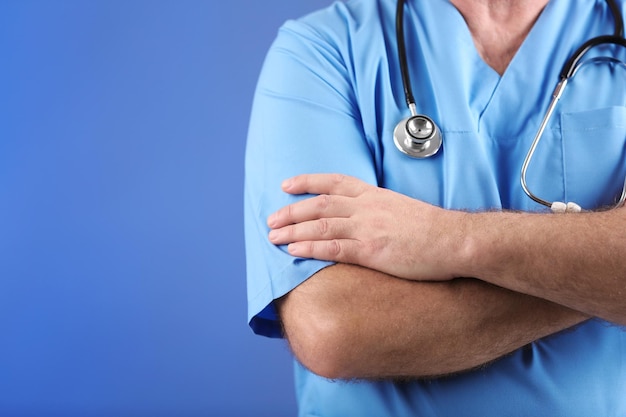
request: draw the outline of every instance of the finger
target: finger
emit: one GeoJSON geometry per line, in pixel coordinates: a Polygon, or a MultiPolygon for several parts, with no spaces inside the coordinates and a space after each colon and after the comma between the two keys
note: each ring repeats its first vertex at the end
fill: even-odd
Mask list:
{"type": "Polygon", "coordinates": [[[285,206],[269,216],[267,222],[269,227],[275,229],[288,225],[323,218],[347,217],[351,215],[354,209],[352,199],[347,197],[341,196],[318,195],[318,196],[310,198],[285,206]]]}
{"type": "Polygon", "coordinates": [[[304,193],[317,194],[344,195],[344,196],[355,197],[364,192],[370,185],[354,177],[341,174],[304,174],[285,180],[282,185],[283,190],[291,194],[306,194],[304,193]]]}
{"type": "Polygon", "coordinates": [[[324,219],[313,220],[272,230],[269,234],[269,239],[273,244],[278,245],[304,241],[313,241],[342,239],[348,239],[353,237],[354,232],[350,227],[350,220],[343,218],[324,219]]]}
{"type": "Polygon", "coordinates": [[[308,241],[296,242],[288,245],[288,251],[292,256],[304,258],[311,258],[320,260],[333,261],[344,263],[358,263],[356,256],[358,253],[358,241],[347,239],[332,239],[334,240],[316,241],[308,241]]]}

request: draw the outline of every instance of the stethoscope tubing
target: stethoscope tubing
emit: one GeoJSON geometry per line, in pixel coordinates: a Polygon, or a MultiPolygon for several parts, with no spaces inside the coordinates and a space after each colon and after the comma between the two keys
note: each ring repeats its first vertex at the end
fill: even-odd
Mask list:
{"type": "MultiPolygon", "coordinates": [[[[569,81],[576,73],[587,61],[581,61],[585,54],[594,47],[605,44],[612,44],[624,47],[626,48],[626,39],[620,36],[612,35],[603,35],[590,39],[578,48],[565,64],[561,72],[559,81],[552,95],[552,99],[545,114],[524,160],[521,171],[520,180],[522,188],[526,195],[534,201],[546,207],[552,208],[554,203],[541,198],[534,194],[530,189],[526,180],[528,168],[533,157],[538,144],[541,139],[549,121],[550,120],[558,102],[563,94],[569,81]]],[[[618,203],[617,201],[616,207],[623,205],[626,198],[626,178],[618,203]]],[[[619,18],[616,21],[616,31],[618,31],[618,25],[619,18]]]]}
{"type": "Polygon", "coordinates": [[[532,192],[528,186],[526,179],[527,171],[538,144],[560,98],[569,79],[565,78],[560,81],[557,85],[552,96],[552,98],[547,111],[543,118],[539,128],[527,153],[522,166],[520,178],[522,188],[526,195],[534,201],[547,207],[551,207],[552,203],[537,196],[532,192]]]}
{"type": "MultiPolygon", "coordinates": [[[[528,168],[538,145],[560,99],[564,92],[569,80],[586,61],[580,62],[589,50],[599,45],[610,44],[626,47],[626,40],[623,35],[624,29],[624,24],[621,12],[615,0],[606,0],[614,19],[614,35],[604,35],[595,37],[585,42],[571,55],[562,68],[558,82],[553,92],[551,101],[533,140],[522,165],[520,180],[523,191],[535,202],[553,209],[555,204],[562,205],[563,203],[554,202],[552,203],[535,195],[530,189],[526,180],[528,168]]],[[[433,121],[426,116],[418,115],[415,102],[408,65],[404,28],[404,9],[406,0],[398,0],[396,12],[396,36],[400,69],[406,103],[412,116],[399,122],[394,133],[394,141],[400,151],[414,158],[422,158],[429,157],[437,153],[441,144],[441,134],[439,128],[433,123],[434,129],[439,130],[437,139],[423,145],[419,142],[417,150],[412,148],[416,145],[408,135],[407,124],[411,118],[423,118],[433,121]]],[[[617,206],[622,206],[626,200],[626,178],[623,187],[617,206]]],[[[574,203],[569,203],[575,206],[581,209],[574,203]]]]}
{"type": "Polygon", "coordinates": [[[405,99],[407,105],[411,111],[412,116],[416,115],[415,104],[409,71],[407,54],[405,42],[404,23],[404,10],[405,0],[398,0],[396,14],[396,37],[398,50],[399,62],[402,80],[405,99]]]}
{"type": "Polygon", "coordinates": [[[399,0],[397,4],[396,17],[396,35],[400,68],[405,98],[406,103],[410,111],[411,115],[399,122],[394,130],[393,135],[394,142],[399,151],[410,157],[419,159],[428,158],[438,153],[443,141],[441,131],[433,119],[423,114],[418,114],[413,94],[410,76],[405,42],[404,23],[404,0],[399,0]]]}
{"type": "MultiPolygon", "coordinates": [[[[626,46],[626,40],[623,36],[624,25],[620,10],[615,0],[606,0],[609,7],[614,18],[614,34],[601,36],[596,37],[586,42],[574,52],[563,68],[560,75],[562,79],[571,77],[578,62],[590,48],[603,43],[613,43],[626,46]]],[[[404,7],[407,0],[398,0],[396,11],[396,40],[398,48],[399,63],[405,99],[407,105],[414,115],[412,107],[415,103],[409,70],[405,40],[404,25],[404,7]]]]}
{"type": "MultiPolygon", "coordinates": [[[[554,204],[537,196],[529,189],[526,179],[528,167],[538,144],[559,100],[563,94],[570,78],[572,78],[580,67],[585,63],[580,61],[590,49],[596,46],[607,44],[611,44],[626,47],[626,40],[624,37],[624,24],[621,12],[615,0],[606,0],[614,19],[614,31],[613,35],[603,35],[595,37],[583,43],[570,57],[566,62],[563,67],[560,74],[560,79],[553,93],[551,101],[527,154],[523,163],[520,177],[521,185],[524,191],[533,201],[550,208],[554,209],[554,204]]],[[[626,179],[625,177],[623,188],[615,207],[619,207],[623,206],[626,199],[626,179]]]]}

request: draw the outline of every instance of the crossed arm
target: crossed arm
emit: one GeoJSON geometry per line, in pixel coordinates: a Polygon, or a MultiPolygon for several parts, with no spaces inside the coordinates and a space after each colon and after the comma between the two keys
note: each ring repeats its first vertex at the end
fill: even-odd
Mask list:
{"type": "Polygon", "coordinates": [[[626,234],[622,230],[626,214],[624,208],[605,212],[561,215],[494,212],[490,213],[469,213],[441,209],[390,191],[368,185],[353,178],[337,175],[305,175],[286,181],[283,187],[286,192],[295,194],[308,193],[320,195],[284,208],[269,217],[270,239],[274,244],[288,244],[292,255],[337,261],[337,265],[324,269],[279,301],[279,308],[287,336],[297,357],[314,372],[334,378],[361,378],[422,377],[462,371],[486,363],[537,339],[567,328],[593,315],[622,325],[626,323],[626,255],[626,234]]]}

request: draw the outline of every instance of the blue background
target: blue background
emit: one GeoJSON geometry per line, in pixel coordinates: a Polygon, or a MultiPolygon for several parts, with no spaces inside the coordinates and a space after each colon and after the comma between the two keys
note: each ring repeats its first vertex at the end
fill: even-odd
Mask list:
{"type": "Polygon", "coordinates": [[[243,156],[252,95],[262,60],[281,22],[329,4],[329,0],[198,1],[190,0],[0,0],[0,416],[294,416],[296,410],[289,352],[284,342],[253,336],[246,323],[245,276],[242,217],[243,156]]]}

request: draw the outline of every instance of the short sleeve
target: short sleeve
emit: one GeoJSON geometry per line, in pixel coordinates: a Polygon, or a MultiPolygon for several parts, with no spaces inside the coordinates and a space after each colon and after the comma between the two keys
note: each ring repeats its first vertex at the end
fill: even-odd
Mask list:
{"type": "Polygon", "coordinates": [[[256,333],[271,337],[281,337],[281,329],[273,301],[287,293],[318,271],[331,263],[316,260],[293,258],[284,249],[268,242],[267,216],[278,209],[306,196],[291,196],[281,191],[280,184],[286,178],[303,173],[342,173],[355,176],[369,183],[377,183],[372,154],[372,145],[364,134],[351,74],[348,50],[348,24],[337,10],[326,10],[307,22],[288,21],[281,29],[266,58],[255,93],[246,150],[244,199],[247,276],[248,314],[249,324],[256,333]],[[311,20],[321,23],[317,25],[311,24],[311,20]]]}

